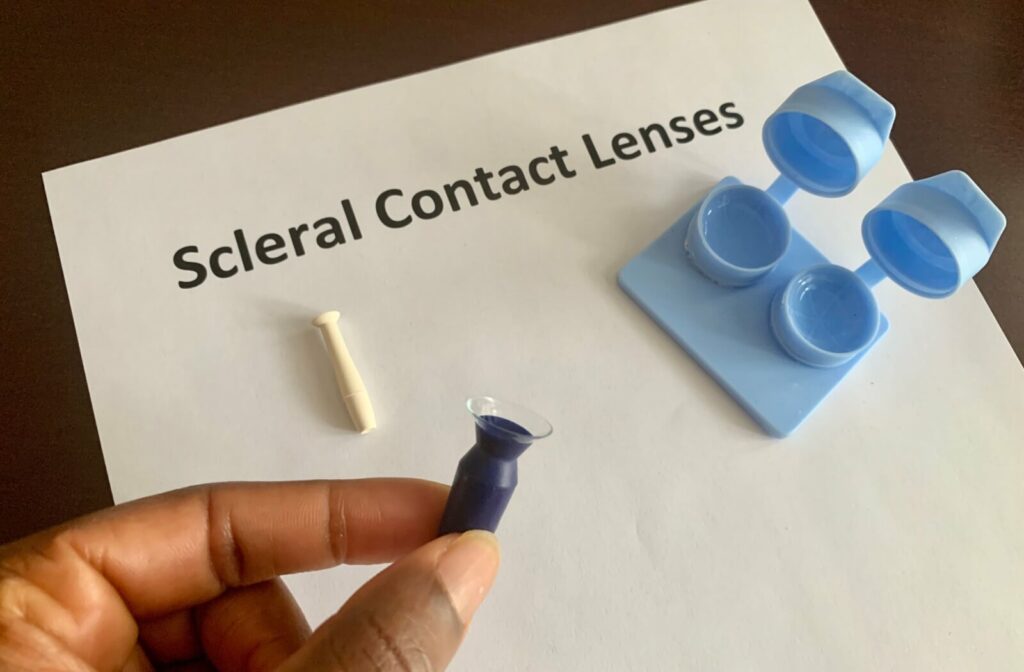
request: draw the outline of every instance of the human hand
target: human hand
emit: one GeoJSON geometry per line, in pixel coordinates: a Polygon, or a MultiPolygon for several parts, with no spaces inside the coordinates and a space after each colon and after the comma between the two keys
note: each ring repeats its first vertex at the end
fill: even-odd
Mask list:
{"type": "Polygon", "coordinates": [[[0,670],[230,670],[290,672],[296,670],[362,672],[440,670],[446,667],[498,571],[499,553],[493,534],[474,532],[434,539],[447,495],[447,487],[425,481],[384,479],[376,480],[225,484],[184,489],[105,510],[0,548],[0,670]],[[338,612],[313,633],[279,576],[338,565],[387,562],[402,557],[358,590],[338,612]]]}

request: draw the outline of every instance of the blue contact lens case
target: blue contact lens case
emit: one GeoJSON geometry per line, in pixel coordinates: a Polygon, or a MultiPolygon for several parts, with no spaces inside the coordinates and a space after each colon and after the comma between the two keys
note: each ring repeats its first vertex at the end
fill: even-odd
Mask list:
{"type": "Polygon", "coordinates": [[[796,429],[888,330],[889,322],[879,309],[871,288],[887,277],[909,291],[933,299],[951,295],[986,264],[1005,226],[1005,217],[965,173],[953,171],[900,186],[863,218],[862,235],[870,259],[854,271],[833,264],[792,226],[783,206],[798,190],[833,199],[851,192],[880,158],[896,116],[892,105],[848,72],[839,71],[796,89],[765,122],[762,135],[765,150],[781,175],[764,191],[728,176],[619,272],[619,286],[664,330],[686,350],[773,436],[786,436],[796,429]]]}

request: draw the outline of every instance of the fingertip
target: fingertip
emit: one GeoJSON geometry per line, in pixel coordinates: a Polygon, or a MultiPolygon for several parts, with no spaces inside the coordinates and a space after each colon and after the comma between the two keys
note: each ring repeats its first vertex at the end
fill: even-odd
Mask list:
{"type": "Polygon", "coordinates": [[[290,658],[279,671],[343,670],[347,671],[444,669],[463,640],[468,625],[493,583],[500,563],[499,544],[490,532],[473,531],[436,538],[403,558],[373,578],[350,598],[337,614],[322,625],[307,644],[290,658]]]}
{"type": "Polygon", "coordinates": [[[468,624],[490,590],[496,577],[500,564],[501,553],[499,543],[495,535],[488,531],[473,530],[461,534],[450,544],[438,560],[437,574],[463,626],[468,624]]]}

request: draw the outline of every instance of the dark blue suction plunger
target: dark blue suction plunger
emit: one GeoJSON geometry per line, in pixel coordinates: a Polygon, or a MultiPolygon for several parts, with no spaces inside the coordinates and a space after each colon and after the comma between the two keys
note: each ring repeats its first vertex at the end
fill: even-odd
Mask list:
{"type": "Polygon", "coordinates": [[[476,421],[476,442],[459,462],[439,531],[440,535],[471,530],[495,531],[517,485],[517,458],[535,441],[549,436],[552,431],[551,425],[541,417],[522,407],[488,397],[469,399],[467,406],[476,421]]]}

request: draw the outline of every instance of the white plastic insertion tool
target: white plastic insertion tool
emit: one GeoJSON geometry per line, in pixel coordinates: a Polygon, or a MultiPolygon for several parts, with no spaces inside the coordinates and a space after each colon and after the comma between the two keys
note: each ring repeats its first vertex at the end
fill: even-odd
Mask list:
{"type": "Polygon", "coordinates": [[[341,333],[338,323],[340,316],[339,311],[329,311],[321,314],[313,320],[313,325],[319,328],[332,360],[336,380],[342,397],[350,417],[356,428],[362,434],[366,434],[376,428],[376,420],[369,396],[361,377],[352,359],[341,333]]]}

